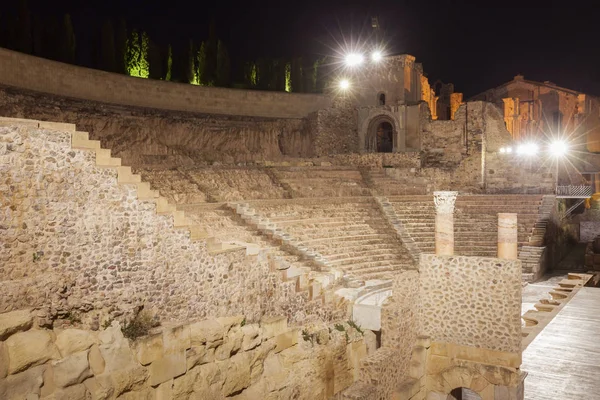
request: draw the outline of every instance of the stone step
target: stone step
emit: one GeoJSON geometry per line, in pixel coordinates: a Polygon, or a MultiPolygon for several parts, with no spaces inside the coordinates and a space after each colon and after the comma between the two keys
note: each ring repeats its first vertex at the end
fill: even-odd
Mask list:
{"type": "Polygon", "coordinates": [[[382,254],[373,253],[369,254],[366,254],[362,256],[358,256],[345,258],[340,258],[332,259],[327,257],[331,264],[335,266],[341,266],[352,265],[362,263],[366,260],[372,262],[385,261],[392,260],[396,260],[402,257],[401,253],[386,253],[382,254]]]}

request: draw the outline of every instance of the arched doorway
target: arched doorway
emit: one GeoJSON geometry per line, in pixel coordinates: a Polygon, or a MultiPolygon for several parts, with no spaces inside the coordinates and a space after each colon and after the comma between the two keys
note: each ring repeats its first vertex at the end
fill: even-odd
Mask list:
{"type": "Polygon", "coordinates": [[[446,400],[481,400],[481,396],[480,396],[475,392],[470,389],[462,387],[460,387],[452,390],[449,395],[448,395],[446,400]]]}
{"type": "Polygon", "coordinates": [[[380,116],[373,119],[369,125],[365,144],[366,150],[371,152],[388,153],[393,152],[396,146],[395,139],[395,130],[393,122],[388,116],[380,116]]]}

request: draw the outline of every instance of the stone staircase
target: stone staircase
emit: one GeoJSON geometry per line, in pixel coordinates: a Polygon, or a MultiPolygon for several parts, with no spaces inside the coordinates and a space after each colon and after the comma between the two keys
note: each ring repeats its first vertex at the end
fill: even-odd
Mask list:
{"type": "Polygon", "coordinates": [[[358,169],[347,167],[290,167],[273,169],[274,178],[295,198],[318,197],[316,198],[335,197],[369,196],[371,192],[358,169]]]}
{"type": "Polygon", "coordinates": [[[366,185],[370,188],[374,190],[381,196],[421,195],[428,193],[430,189],[425,180],[421,182],[413,176],[411,176],[408,170],[405,178],[394,178],[387,175],[385,168],[362,168],[360,172],[366,185]]]}
{"type": "Polygon", "coordinates": [[[395,231],[390,227],[373,199],[369,198],[349,198],[333,199],[329,198],[316,201],[303,200],[254,202],[255,222],[259,228],[281,236],[284,243],[292,245],[312,259],[322,268],[335,268],[352,278],[361,281],[390,278],[394,271],[413,267],[413,262],[408,252],[396,235],[395,231]]]}

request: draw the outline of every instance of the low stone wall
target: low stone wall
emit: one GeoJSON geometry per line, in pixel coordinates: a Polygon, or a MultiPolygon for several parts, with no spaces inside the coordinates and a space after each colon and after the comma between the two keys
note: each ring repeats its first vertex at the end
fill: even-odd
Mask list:
{"type": "Polygon", "coordinates": [[[327,96],[315,94],[293,94],[281,92],[241,90],[199,86],[133,77],[65,64],[0,48],[0,84],[62,96],[121,105],[203,113],[284,118],[303,118],[310,113],[328,106],[331,101],[327,96]]]}
{"type": "Polygon", "coordinates": [[[438,256],[430,254],[422,254],[420,266],[420,309],[421,333],[431,337],[432,341],[453,343],[459,345],[475,347],[511,353],[521,353],[521,261],[478,257],[450,256],[438,256]]]}
{"type": "Polygon", "coordinates": [[[67,318],[74,315],[83,320],[86,326],[95,327],[110,318],[128,319],[140,306],[150,310],[162,321],[175,321],[208,316],[243,314],[252,322],[268,314],[288,315],[297,322],[312,318],[335,318],[337,307],[332,303],[324,304],[320,298],[310,301],[307,292],[296,293],[296,281],[282,281],[280,272],[272,271],[268,257],[264,251],[249,257],[241,250],[210,256],[205,240],[192,241],[187,229],[173,229],[173,216],[156,215],[156,203],[138,200],[137,185],[118,185],[116,168],[98,168],[94,151],[71,150],[71,134],[65,132],[19,127],[0,127],[0,229],[3,245],[0,249],[0,312],[29,307],[39,308],[48,319],[67,318]]]}
{"type": "Polygon", "coordinates": [[[260,324],[248,324],[242,316],[205,320],[169,328],[159,328],[149,335],[133,340],[125,339],[118,321],[102,330],[94,331],[70,327],[52,330],[39,328],[39,320],[31,310],[22,310],[0,315],[0,399],[68,399],[73,400],[96,399],[180,399],[184,398],[254,400],[261,398],[286,400],[291,398],[308,399],[328,399],[352,384],[358,378],[358,366],[367,353],[361,333],[344,323],[333,327],[322,326],[312,331],[287,328],[287,319],[280,317],[263,319],[260,324]]]}

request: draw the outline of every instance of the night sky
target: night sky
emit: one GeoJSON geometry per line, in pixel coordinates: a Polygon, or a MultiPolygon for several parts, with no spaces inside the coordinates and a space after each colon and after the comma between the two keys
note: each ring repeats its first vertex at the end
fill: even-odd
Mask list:
{"type": "Polygon", "coordinates": [[[216,0],[209,2],[182,0],[30,0],[31,13],[62,15],[68,12],[72,17],[79,48],[78,58],[83,65],[87,56],[82,44],[99,31],[105,17],[124,17],[130,27],[146,30],[157,43],[186,43],[189,38],[202,40],[207,37],[210,18],[215,18],[218,35],[228,46],[233,64],[258,57],[286,57],[309,54],[333,54],[340,50],[339,41],[357,42],[366,39],[370,29],[370,16],[378,16],[389,51],[393,53],[409,53],[415,55],[432,83],[438,79],[455,84],[457,90],[469,96],[512,79],[514,75],[521,73],[528,79],[553,82],[559,85],[600,96],[600,25],[598,21],[600,6],[564,1],[534,1],[504,2],[518,7],[504,7],[488,5],[488,1],[459,1],[435,2],[423,0],[323,1],[238,1],[216,0]]]}

